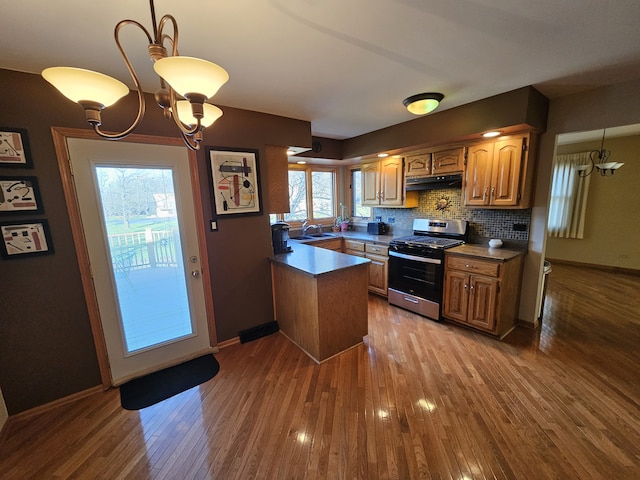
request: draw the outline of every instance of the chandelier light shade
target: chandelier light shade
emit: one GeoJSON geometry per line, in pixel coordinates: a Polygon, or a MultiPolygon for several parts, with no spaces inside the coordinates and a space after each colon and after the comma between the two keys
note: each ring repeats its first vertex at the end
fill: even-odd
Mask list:
{"type": "Polygon", "coordinates": [[[617,170],[624,165],[624,163],[616,162],[610,162],[608,161],[611,155],[611,151],[604,149],[604,142],[606,133],[606,129],[603,129],[603,134],[600,149],[598,150],[592,150],[589,155],[590,163],[578,165],[575,167],[580,177],[585,177],[591,175],[595,169],[597,171],[603,176],[612,176],[615,172],[617,170]]]}
{"type": "Polygon", "coordinates": [[[444,94],[432,92],[430,93],[423,93],[411,96],[407,98],[403,101],[404,106],[413,114],[418,115],[424,115],[431,112],[437,108],[444,97],[444,94]]]}
{"type": "Polygon", "coordinates": [[[162,58],[154,63],[154,71],[165,80],[177,93],[186,98],[191,94],[197,94],[202,95],[208,99],[214,96],[222,85],[228,81],[229,77],[228,73],[221,67],[214,63],[196,58],[180,56],[162,58]]]}
{"type": "Polygon", "coordinates": [[[42,76],[65,96],[72,101],[79,103],[83,101],[94,102],[100,104],[104,108],[112,105],[129,93],[129,88],[123,83],[116,79],[100,73],[78,68],[68,67],[53,67],[45,69],[42,73],[42,76]]]}
{"type": "Polygon", "coordinates": [[[69,99],[78,103],[84,107],[86,119],[100,137],[112,140],[122,139],[134,131],[140,124],[145,112],[145,98],[137,75],[120,41],[120,30],[126,26],[132,25],[142,30],[148,39],[148,52],[159,78],[160,87],[155,93],[155,99],[163,111],[165,118],[173,120],[187,146],[194,150],[198,150],[203,139],[203,129],[215,122],[223,114],[219,108],[207,103],[228,80],[230,75],[221,67],[211,62],[197,58],[180,56],[178,52],[178,27],[174,16],[164,15],[157,23],[155,12],[154,0],[149,0],[153,30],[153,35],[141,24],[134,20],[122,20],[116,25],[114,33],[115,41],[125,64],[133,80],[138,98],[138,113],[131,125],[121,132],[112,133],[101,130],[101,111],[110,106],[129,93],[129,88],[120,81],[100,73],[73,67],[53,67],[42,70],[43,77],[69,99]],[[172,35],[163,31],[167,24],[172,25],[172,35]],[[171,46],[169,51],[164,44],[171,46]]]}
{"type": "MultiPolygon", "coordinates": [[[[190,127],[197,124],[197,119],[193,116],[191,104],[188,100],[178,100],[176,103],[178,116],[182,122],[190,127]]],[[[203,103],[203,116],[200,121],[201,125],[205,128],[210,126],[219,118],[223,115],[223,111],[218,107],[208,103],[203,103]]]]}

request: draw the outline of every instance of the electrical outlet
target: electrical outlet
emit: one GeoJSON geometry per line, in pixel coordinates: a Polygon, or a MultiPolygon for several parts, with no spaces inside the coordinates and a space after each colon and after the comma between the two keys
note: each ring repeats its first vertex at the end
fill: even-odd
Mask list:
{"type": "Polygon", "coordinates": [[[375,221],[380,222],[382,221],[382,217],[380,216],[375,216],[375,221]]]}
{"type": "Polygon", "coordinates": [[[213,219],[210,223],[210,227],[212,232],[216,231],[218,230],[217,221],[213,221],[213,219]]]}
{"type": "Polygon", "coordinates": [[[527,225],[522,223],[517,223],[513,224],[513,231],[518,231],[523,232],[527,231],[527,225]]]}
{"type": "Polygon", "coordinates": [[[395,217],[388,217],[388,222],[386,223],[395,223],[395,217]]]}

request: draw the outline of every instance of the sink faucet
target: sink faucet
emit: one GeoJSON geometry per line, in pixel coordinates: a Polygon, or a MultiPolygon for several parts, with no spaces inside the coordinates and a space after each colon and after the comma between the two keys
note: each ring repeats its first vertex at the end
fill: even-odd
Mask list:
{"type": "Polygon", "coordinates": [[[314,225],[316,224],[308,225],[308,220],[305,220],[302,225],[302,234],[305,235],[306,235],[309,230],[312,229],[319,229],[322,227],[319,225],[314,225]]]}

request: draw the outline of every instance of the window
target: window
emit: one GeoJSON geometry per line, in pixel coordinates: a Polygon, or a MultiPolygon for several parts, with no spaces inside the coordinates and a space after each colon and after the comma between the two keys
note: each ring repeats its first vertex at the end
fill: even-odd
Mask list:
{"type": "Polygon", "coordinates": [[[351,215],[355,217],[371,218],[371,208],[369,207],[362,206],[362,173],[359,168],[351,170],[351,204],[352,210],[351,215]]]}
{"type": "Polygon", "coordinates": [[[582,239],[584,235],[584,227],[588,194],[590,181],[590,177],[580,177],[577,170],[577,165],[586,165],[589,160],[589,151],[575,154],[561,155],[556,155],[554,161],[548,221],[548,235],[557,237],[582,239]]]}
{"type": "Polygon", "coordinates": [[[300,167],[291,165],[288,172],[289,186],[290,213],[284,214],[284,220],[288,222],[303,221],[307,220],[314,223],[332,223],[336,215],[336,169],[313,166],[300,167]]]}

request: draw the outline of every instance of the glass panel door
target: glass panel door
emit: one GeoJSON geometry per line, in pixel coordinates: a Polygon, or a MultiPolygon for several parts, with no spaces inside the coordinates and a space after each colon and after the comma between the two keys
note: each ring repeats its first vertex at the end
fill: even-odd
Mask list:
{"type": "Polygon", "coordinates": [[[104,226],[107,237],[112,273],[115,283],[120,319],[123,331],[125,351],[129,353],[184,337],[193,333],[186,282],[182,261],[183,255],[179,232],[179,220],[177,214],[172,169],[162,168],[96,166],[95,170],[100,195],[104,226]]]}
{"type": "Polygon", "coordinates": [[[130,379],[211,351],[201,270],[189,157],[186,147],[79,139],[67,139],[78,201],[113,384],[118,385],[130,379]]]}

